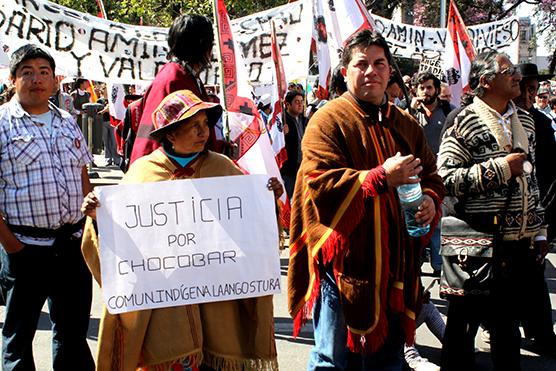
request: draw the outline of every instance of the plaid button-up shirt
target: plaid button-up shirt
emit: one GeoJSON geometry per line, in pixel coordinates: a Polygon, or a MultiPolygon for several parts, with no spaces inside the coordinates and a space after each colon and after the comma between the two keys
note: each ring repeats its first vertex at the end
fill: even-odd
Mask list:
{"type": "Polygon", "coordinates": [[[71,115],[51,104],[52,124],[50,128],[44,124],[33,120],[15,98],[0,107],[0,211],[4,216],[7,224],[55,229],[64,224],[76,222],[83,217],[80,208],[83,199],[82,184],[82,168],[92,160],[83,136],[71,115]]]}

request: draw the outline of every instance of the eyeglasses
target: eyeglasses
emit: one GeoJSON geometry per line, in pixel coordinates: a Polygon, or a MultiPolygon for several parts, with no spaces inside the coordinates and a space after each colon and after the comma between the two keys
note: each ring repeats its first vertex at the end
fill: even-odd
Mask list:
{"type": "Polygon", "coordinates": [[[507,76],[512,76],[519,72],[519,70],[517,66],[510,66],[498,72],[501,74],[507,76]]]}
{"type": "Polygon", "coordinates": [[[540,100],[543,100],[548,99],[548,95],[540,95],[536,97],[540,100]]]}

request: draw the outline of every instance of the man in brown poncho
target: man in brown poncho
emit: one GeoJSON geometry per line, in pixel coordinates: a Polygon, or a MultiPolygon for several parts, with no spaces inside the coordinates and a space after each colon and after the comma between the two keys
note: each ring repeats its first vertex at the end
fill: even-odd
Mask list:
{"type": "Polygon", "coordinates": [[[439,217],[439,208],[444,191],[441,179],[436,173],[435,159],[417,122],[407,114],[388,102],[384,92],[392,70],[392,58],[386,41],[378,34],[365,30],[356,34],[347,42],[342,59],[342,72],[347,82],[348,92],[328,103],[315,114],[308,126],[302,143],[303,155],[293,198],[288,286],[289,311],[294,319],[296,334],[313,309],[316,344],[309,362],[309,370],[362,370],[401,369],[403,342],[413,343],[416,313],[420,299],[419,268],[420,249],[427,238],[412,238],[407,234],[395,186],[418,182],[412,176],[418,175],[425,195],[416,217],[418,223],[431,224],[431,231],[439,217]]]}

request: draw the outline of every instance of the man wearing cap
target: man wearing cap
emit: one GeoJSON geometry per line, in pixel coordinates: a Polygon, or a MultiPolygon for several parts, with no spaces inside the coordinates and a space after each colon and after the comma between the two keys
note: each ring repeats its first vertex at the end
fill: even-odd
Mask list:
{"type": "Polygon", "coordinates": [[[48,53],[36,46],[28,44],[16,50],[10,60],[10,78],[17,92],[11,100],[0,108],[0,213],[4,216],[0,220],[0,255],[2,266],[0,273],[0,286],[6,297],[5,319],[2,330],[2,369],[6,371],[35,370],[32,349],[33,339],[44,302],[48,300],[53,335],[53,370],[94,370],[94,364],[86,339],[88,328],[92,296],[92,280],[81,253],[82,215],[80,208],[83,197],[90,189],[86,166],[92,160],[81,132],[72,116],[49,102],[49,97],[55,90],[55,61],[48,53]]]}
{"type": "MultiPolygon", "coordinates": [[[[539,87],[536,95],[534,107],[540,111],[547,115],[550,115],[550,111],[551,111],[549,104],[548,104],[550,96],[550,89],[547,87],[542,86],[544,87],[539,87]]],[[[546,77],[548,76],[555,76],[552,74],[550,75],[540,75],[547,79],[551,77],[546,77]]],[[[538,80],[538,81],[542,81],[543,80],[538,80]]],[[[537,82],[537,86],[538,86],[538,82],[537,82]]]]}
{"type": "MultiPolygon", "coordinates": [[[[556,335],[553,330],[552,317],[552,311],[547,284],[544,275],[545,266],[544,257],[547,251],[538,251],[532,248],[522,261],[525,273],[522,280],[527,280],[529,289],[523,292],[526,297],[522,302],[524,304],[522,320],[526,336],[534,339],[535,350],[541,354],[556,355],[556,335]]],[[[540,75],[536,64],[530,63],[522,63],[517,66],[521,72],[522,78],[520,85],[521,95],[513,100],[518,107],[518,116],[523,120],[533,118],[535,128],[536,146],[535,150],[536,166],[535,172],[537,177],[541,200],[545,199],[550,186],[556,181],[551,155],[556,153],[556,142],[550,120],[547,116],[537,109],[533,105],[540,81],[550,79],[553,75],[540,75]]],[[[556,227],[555,210],[556,205],[546,205],[545,220],[548,225],[547,237],[549,242],[554,236],[554,228],[556,227]]],[[[543,243],[540,247],[548,248],[548,243],[543,243]]]]}
{"type": "Polygon", "coordinates": [[[268,122],[270,119],[270,115],[272,111],[271,106],[271,98],[270,94],[266,93],[260,97],[257,107],[265,125],[268,129],[268,122]]]}

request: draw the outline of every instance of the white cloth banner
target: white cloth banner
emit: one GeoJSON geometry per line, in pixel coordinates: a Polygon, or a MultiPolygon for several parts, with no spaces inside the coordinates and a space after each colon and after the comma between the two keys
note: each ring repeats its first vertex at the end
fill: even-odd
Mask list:
{"type": "Polygon", "coordinates": [[[160,67],[166,63],[167,45],[167,28],[143,27],[113,22],[67,8],[47,1],[39,0],[28,1],[2,0],[0,7],[0,53],[10,54],[21,46],[30,43],[43,47],[51,53],[57,63],[57,74],[75,77],[83,77],[91,80],[115,83],[133,83],[139,81],[152,80],[160,67]]]}
{"type": "MultiPolygon", "coordinates": [[[[166,62],[168,28],[144,27],[113,22],[80,12],[43,0],[25,1],[3,0],[0,4],[0,63],[6,63],[10,54],[20,46],[29,43],[37,44],[49,50],[56,60],[59,74],[76,77],[81,76],[91,80],[127,84],[151,81],[160,67],[166,62]]],[[[305,80],[308,73],[309,53],[313,19],[310,0],[294,2],[231,21],[235,41],[240,44],[248,71],[249,82],[254,85],[271,84],[273,63],[271,55],[270,20],[274,19],[278,31],[277,37],[289,81],[305,80]]],[[[416,59],[431,58],[442,58],[446,41],[446,29],[421,27],[398,23],[373,14],[377,30],[383,34],[391,47],[394,55],[416,59]]],[[[471,39],[478,53],[490,47],[509,54],[512,61],[516,64],[519,41],[519,24],[517,16],[499,21],[468,27],[471,39]]],[[[206,84],[219,85],[220,79],[217,63],[213,63],[213,68],[202,73],[201,78],[206,84]]],[[[332,35],[334,25],[327,23],[328,32],[332,35]]],[[[352,18],[346,16],[338,19],[344,22],[352,18]]],[[[337,25],[342,33],[342,25],[337,25]]]]}
{"type": "MultiPolygon", "coordinates": [[[[375,22],[377,31],[385,37],[389,44],[393,55],[421,60],[426,59],[441,59],[446,47],[447,28],[430,28],[398,23],[376,15],[372,15],[375,22]]],[[[519,22],[518,17],[510,17],[503,20],[466,27],[477,53],[491,49],[506,53],[514,63],[518,63],[519,39],[519,22]]]]}
{"type": "MultiPolygon", "coordinates": [[[[277,40],[289,81],[299,81],[307,79],[309,64],[309,53],[311,41],[312,20],[311,0],[302,0],[232,20],[231,25],[235,42],[241,46],[239,49],[242,53],[246,67],[249,81],[254,85],[272,83],[272,71],[274,67],[271,52],[271,20],[275,21],[277,40]]],[[[213,68],[201,74],[201,78],[206,84],[215,85],[220,84],[220,78],[217,61],[213,60],[213,68]]],[[[218,55],[215,49],[213,53],[214,58],[218,55]]]]}
{"type": "Polygon", "coordinates": [[[230,300],[269,295],[280,292],[280,269],[278,231],[273,193],[266,188],[268,175],[246,175],[221,177],[101,187],[98,194],[101,206],[96,210],[100,240],[100,258],[104,301],[110,313],[120,313],[137,310],[230,300]]]}

